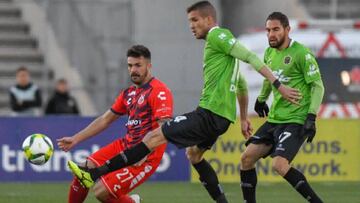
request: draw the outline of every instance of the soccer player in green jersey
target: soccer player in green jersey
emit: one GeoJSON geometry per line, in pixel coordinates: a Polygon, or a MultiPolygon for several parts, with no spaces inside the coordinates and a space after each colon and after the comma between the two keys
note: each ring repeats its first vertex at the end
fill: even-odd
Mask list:
{"type": "Polygon", "coordinates": [[[255,163],[262,157],[270,155],[273,157],[273,167],[275,171],[291,184],[305,199],[312,203],[318,203],[322,202],[310,186],[305,177],[301,172],[290,166],[290,163],[297,153],[304,141],[311,142],[314,137],[316,132],[315,123],[316,115],[323,97],[324,89],[317,62],[310,50],[301,44],[289,38],[289,34],[290,28],[287,16],[279,12],[275,12],[270,14],[266,21],[266,27],[268,40],[270,47],[266,49],[264,57],[264,62],[269,65],[278,78],[282,83],[299,90],[303,96],[298,105],[294,105],[283,99],[276,89],[272,88],[268,80],[265,80],[260,94],[257,99],[255,106],[255,111],[262,117],[267,116],[269,109],[265,102],[272,91],[274,98],[267,121],[256,132],[247,142],[247,147],[241,158],[241,185],[244,199],[246,203],[256,203],[255,193],[257,178],[255,167],[255,163]]]}
{"type": "Polygon", "coordinates": [[[218,27],[216,20],[216,12],[214,7],[207,1],[203,1],[194,4],[187,9],[188,19],[190,24],[190,28],[196,38],[206,40],[203,65],[204,77],[204,85],[198,108],[192,112],[178,116],[145,136],[142,142],[109,160],[106,164],[100,167],[86,171],[77,168],[75,164],[69,162],[70,168],[83,184],[87,186],[91,186],[94,180],[107,173],[133,164],[139,161],[153,150],[157,146],[167,142],[173,143],[179,148],[187,148],[187,155],[192,164],[199,174],[201,181],[210,195],[216,202],[223,203],[227,202],[224,194],[221,188],[216,174],[214,170],[211,166],[203,157],[204,152],[212,146],[220,135],[224,133],[228,128],[230,124],[234,122],[236,118],[236,98],[238,97],[240,108],[242,133],[248,138],[251,134],[252,129],[247,117],[247,107],[248,101],[246,84],[240,73],[238,59],[250,64],[261,74],[268,79],[278,93],[288,101],[293,103],[297,103],[301,97],[296,89],[287,87],[282,84],[256,55],[248,50],[239,42],[234,37],[229,30],[218,27]]]}

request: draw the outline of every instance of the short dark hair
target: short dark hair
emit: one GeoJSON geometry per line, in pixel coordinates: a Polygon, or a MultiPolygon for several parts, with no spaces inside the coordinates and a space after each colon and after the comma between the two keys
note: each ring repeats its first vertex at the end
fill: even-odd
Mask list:
{"type": "Polygon", "coordinates": [[[16,73],[18,73],[22,71],[29,72],[27,68],[28,67],[22,66],[20,66],[16,71],[16,73]]]}
{"type": "Polygon", "coordinates": [[[130,47],[127,52],[127,57],[133,57],[138,58],[142,56],[147,59],[151,60],[151,53],[148,48],[142,45],[135,45],[131,47],[130,47]]]}
{"type": "Polygon", "coordinates": [[[275,12],[271,13],[267,18],[266,21],[271,20],[279,20],[282,25],[284,28],[289,26],[289,22],[288,17],[284,14],[280,12],[275,12]]]}
{"type": "Polygon", "coordinates": [[[67,84],[67,80],[65,78],[61,78],[57,80],[57,84],[61,83],[66,84],[67,84]]]}
{"type": "Polygon", "coordinates": [[[205,17],[210,16],[216,21],[216,10],[212,4],[208,1],[201,1],[194,4],[187,8],[187,13],[189,13],[196,10],[200,12],[201,16],[205,17]]]}

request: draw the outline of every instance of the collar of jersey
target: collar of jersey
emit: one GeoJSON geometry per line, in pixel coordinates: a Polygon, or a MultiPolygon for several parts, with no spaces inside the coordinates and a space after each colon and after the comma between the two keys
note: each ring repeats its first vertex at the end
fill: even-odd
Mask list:
{"type": "Polygon", "coordinates": [[[291,40],[289,46],[285,48],[282,50],[274,49],[279,53],[288,49],[292,47],[295,41],[296,40],[290,39],[291,40]]]}
{"type": "Polygon", "coordinates": [[[140,88],[144,88],[148,87],[150,83],[154,78],[153,76],[148,82],[138,87],[137,88],[134,84],[134,86],[136,89],[140,88]]]}
{"type": "Polygon", "coordinates": [[[208,33],[209,33],[215,29],[220,27],[219,26],[215,26],[211,28],[208,33]]]}

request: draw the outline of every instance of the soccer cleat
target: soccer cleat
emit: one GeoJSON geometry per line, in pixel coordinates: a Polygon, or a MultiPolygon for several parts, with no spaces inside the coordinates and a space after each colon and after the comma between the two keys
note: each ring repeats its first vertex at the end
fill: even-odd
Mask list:
{"type": "Polygon", "coordinates": [[[141,203],[141,199],[142,200],[138,194],[133,194],[129,196],[131,197],[130,198],[136,203],[141,203]]]}
{"type": "Polygon", "coordinates": [[[73,161],[69,160],[67,164],[68,164],[68,166],[71,171],[79,181],[85,188],[91,188],[94,184],[95,183],[92,179],[90,173],[85,170],[86,169],[81,168],[76,164],[73,161]]]}

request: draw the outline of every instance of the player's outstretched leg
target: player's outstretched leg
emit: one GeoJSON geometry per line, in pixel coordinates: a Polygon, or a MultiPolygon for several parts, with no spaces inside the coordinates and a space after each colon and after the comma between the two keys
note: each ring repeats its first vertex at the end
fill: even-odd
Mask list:
{"type": "MultiPolygon", "coordinates": [[[[83,184],[79,181],[77,177],[74,177],[72,183],[71,183],[69,192],[68,197],[68,203],[82,203],[86,199],[89,189],[83,186],[83,184]]],[[[83,163],[78,166],[80,169],[84,169],[85,170],[89,168],[92,168],[96,166],[91,160],[85,160],[87,161],[83,163]]]]}
{"type": "Polygon", "coordinates": [[[312,189],[305,177],[302,173],[289,165],[289,161],[286,159],[282,157],[279,156],[275,156],[273,162],[273,167],[277,172],[280,175],[284,177],[284,179],[288,181],[303,197],[311,203],[321,203],[323,202],[312,189]]]}
{"type": "Polygon", "coordinates": [[[228,202],[221,186],[219,183],[218,178],[216,173],[212,167],[202,156],[205,151],[206,150],[200,149],[196,146],[192,146],[194,147],[189,147],[186,149],[186,153],[187,157],[190,161],[193,166],[197,171],[200,177],[199,179],[212,198],[214,200],[218,203],[226,203],[228,202]]]}
{"type": "Polygon", "coordinates": [[[143,139],[143,141],[128,149],[126,149],[122,152],[109,160],[103,165],[95,168],[89,169],[88,174],[83,171],[75,170],[80,173],[80,177],[84,174],[91,178],[90,180],[94,182],[103,175],[134,164],[140,161],[149,154],[152,150],[161,145],[167,143],[167,141],[162,132],[160,127],[148,133],[143,139]]]}
{"type": "Polygon", "coordinates": [[[79,181],[83,186],[87,188],[91,188],[94,184],[94,182],[90,174],[86,168],[83,168],[79,166],[75,163],[73,161],[69,160],[68,162],[68,166],[70,170],[73,174],[79,181]]]}

